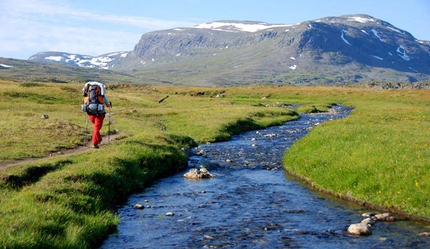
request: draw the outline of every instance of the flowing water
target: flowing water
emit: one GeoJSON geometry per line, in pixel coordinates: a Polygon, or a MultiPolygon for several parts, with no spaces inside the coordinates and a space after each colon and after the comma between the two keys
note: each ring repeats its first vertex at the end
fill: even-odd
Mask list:
{"type": "Polygon", "coordinates": [[[417,234],[430,231],[430,225],[401,219],[394,222],[378,222],[373,225],[373,233],[368,236],[355,236],[347,234],[346,230],[350,224],[360,222],[363,218],[362,213],[372,211],[356,205],[324,196],[303,186],[298,181],[288,178],[282,168],[283,153],[298,139],[304,136],[315,126],[328,120],[346,117],[352,109],[336,105],[332,112],[323,114],[306,114],[296,121],[288,122],[281,126],[272,127],[262,130],[246,132],[236,136],[226,142],[202,145],[196,150],[198,155],[190,157],[189,167],[205,165],[216,178],[197,180],[190,180],[183,177],[184,172],[160,180],[155,184],[141,193],[130,196],[127,203],[117,211],[121,218],[117,233],[110,235],[100,248],[110,248],[430,248],[430,237],[421,236],[417,234]],[[135,204],[142,204],[144,209],[135,208],[135,204]]]}

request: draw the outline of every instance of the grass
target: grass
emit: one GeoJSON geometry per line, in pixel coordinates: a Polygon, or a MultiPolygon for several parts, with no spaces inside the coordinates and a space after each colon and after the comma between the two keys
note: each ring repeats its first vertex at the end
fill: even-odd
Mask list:
{"type": "MultiPolygon", "coordinates": [[[[109,84],[107,95],[112,102],[111,129],[123,132],[118,141],[81,154],[48,158],[7,168],[0,172],[0,244],[7,248],[96,248],[108,234],[113,233],[119,221],[114,212],[115,205],[122,203],[129,194],[149,186],[154,180],[185,169],[188,159],[182,149],[208,142],[222,141],[241,131],[281,124],[298,117],[297,113],[281,106],[300,105],[298,112],[311,112],[324,111],[335,102],[355,107],[351,115],[345,119],[328,122],[316,128],[286,152],[284,164],[290,173],[308,180],[316,187],[340,196],[406,212],[411,215],[430,218],[427,200],[430,190],[427,158],[429,158],[428,138],[430,134],[429,92],[425,90],[373,90],[361,88],[306,87],[258,85],[242,87],[216,88],[176,87],[139,85],[109,84]],[[163,103],[157,102],[167,96],[163,103]]],[[[1,122],[0,163],[23,157],[42,157],[53,152],[82,145],[85,134],[85,116],[80,112],[82,84],[24,83],[0,80],[0,94],[3,100],[0,104],[1,122]],[[49,115],[48,119],[40,118],[43,113],[49,115]]],[[[103,135],[107,134],[109,127],[105,124],[102,130],[103,135]]]]}
{"type": "Polygon", "coordinates": [[[429,198],[430,187],[429,180],[429,156],[430,118],[429,91],[408,91],[354,91],[361,94],[360,98],[354,97],[347,102],[356,108],[349,117],[339,121],[327,123],[316,129],[308,136],[296,143],[285,153],[284,164],[288,171],[303,178],[316,188],[333,193],[346,199],[353,200],[366,205],[420,219],[425,217],[428,221],[430,217],[429,198]]]}

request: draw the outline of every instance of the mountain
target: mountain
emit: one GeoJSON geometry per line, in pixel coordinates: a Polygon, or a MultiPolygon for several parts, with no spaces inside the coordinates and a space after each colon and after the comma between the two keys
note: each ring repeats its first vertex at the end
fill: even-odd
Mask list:
{"type": "MultiPolygon", "coordinates": [[[[104,68],[167,84],[209,86],[228,86],[253,83],[294,84],[345,84],[380,81],[385,82],[421,82],[430,80],[430,42],[417,40],[409,33],[379,19],[366,15],[348,15],[337,17],[328,17],[291,25],[248,21],[218,21],[187,28],[178,28],[144,33],[132,52],[112,53],[117,56],[102,66],[104,68]]],[[[83,65],[77,62],[78,55],[63,53],[52,54],[46,52],[31,57],[30,60],[48,62],[55,58],[55,63],[83,65]]],[[[100,63],[91,63],[90,59],[100,57],[85,57],[78,62],[86,61],[84,66],[101,67],[100,63]]],[[[112,58],[105,55],[99,58],[112,58]]]]}
{"type": "MultiPolygon", "coordinates": [[[[22,60],[6,58],[0,58],[0,79],[12,79],[23,82],[32,82],[34,81],[39,82],[76,83],[81,83],[89,80],[105,82],[106,83],[119,83],[117,82],[135,84],[141,84],[142,80],[131,75],[110,70],[92,68],[75,66],[71,66],[40,62],[36,62],[28,60],[22,60]]],[[[161,84],[158,82],[144,82],[148,84],[161,84]]]]}

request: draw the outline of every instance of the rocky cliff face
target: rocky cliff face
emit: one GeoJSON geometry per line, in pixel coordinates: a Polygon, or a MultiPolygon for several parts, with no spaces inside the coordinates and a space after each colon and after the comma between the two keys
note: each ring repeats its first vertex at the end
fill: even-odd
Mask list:
{"type": "Polygon", "coordinates": [[[292,25],[273,25],[257,22],[217,21],[188,28],[178,28],[144,33],[132,52],[110,64],[109,68],[141,77],[169,84],[177,84],[211,86],[226,86],[251,83],[296,84],[347,84],[366,81],[401,82],[414,82],[430,80],[430,42],[417,40],[409,33],[381,20],[365,15],[349,15],[338,17],[328,17],[292,25]]]}

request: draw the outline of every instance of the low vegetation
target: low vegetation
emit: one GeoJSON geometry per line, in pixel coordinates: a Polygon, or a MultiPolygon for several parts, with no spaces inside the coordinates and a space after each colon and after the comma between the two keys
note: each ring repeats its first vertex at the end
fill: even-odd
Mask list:
{"type": "Polygon", "coordinates": [[[310,183],[314,187],[353,201],[419,219],[430,220],[430,202],[429,198],[430,188],[429,160],[430,154],[430,98],[429,91],[389,90],[372,91],[353,90],[343,93],[350,98],[343,103],[356,107],[349,117],[342,120],[327,123],[316,129],[308,136],[299,141],[286,152],[284,158],[284,165],[288,171],[299,176],[310,183]]]}
{"type": "Polygon", "coordinates": [[[0,244],[7,248],[96,248],[115,228],[119,221],[114,212],[115,205],[123,203],[129,194],[150,185],[153,180],[186,169],[187,157],[183,150],[202,143],[226,140],[238,132],[280,124],[298,118],[298,112],[326,111],[332,104],[341,103],[355,108],[350,117],[320,125],[285,154],[285,167],[289,172],[309,181],[316,187],[337,194],[381,206],[402,210],[412,215],[430,218],[426,199],[430,192],[427,159],[430,155],[428,144],[430,129],[429,91],[425,90],[375,90],[356,88],[274,86],[266,85],[224,88],[196,88],[117,84],[109,84],[107,95],[113,104],[109,125],[105,123],[101,133],[117,136],[113,142],[104,144],[99,150],[89,150],[82,153],[48,157],[44,156],[80,146],[90,139],[91,124],[86,127],[86,119],[80,110],[82,84],[30,82],[25,83],[0,80],[1,114],[0,166],[4,168],[0,172],[0,244]],[[40,158],[40,160],[7,167],[9,163],[21,158],[40,158]],[[296,112],[286,107],[300,105],[296,112]]]}

